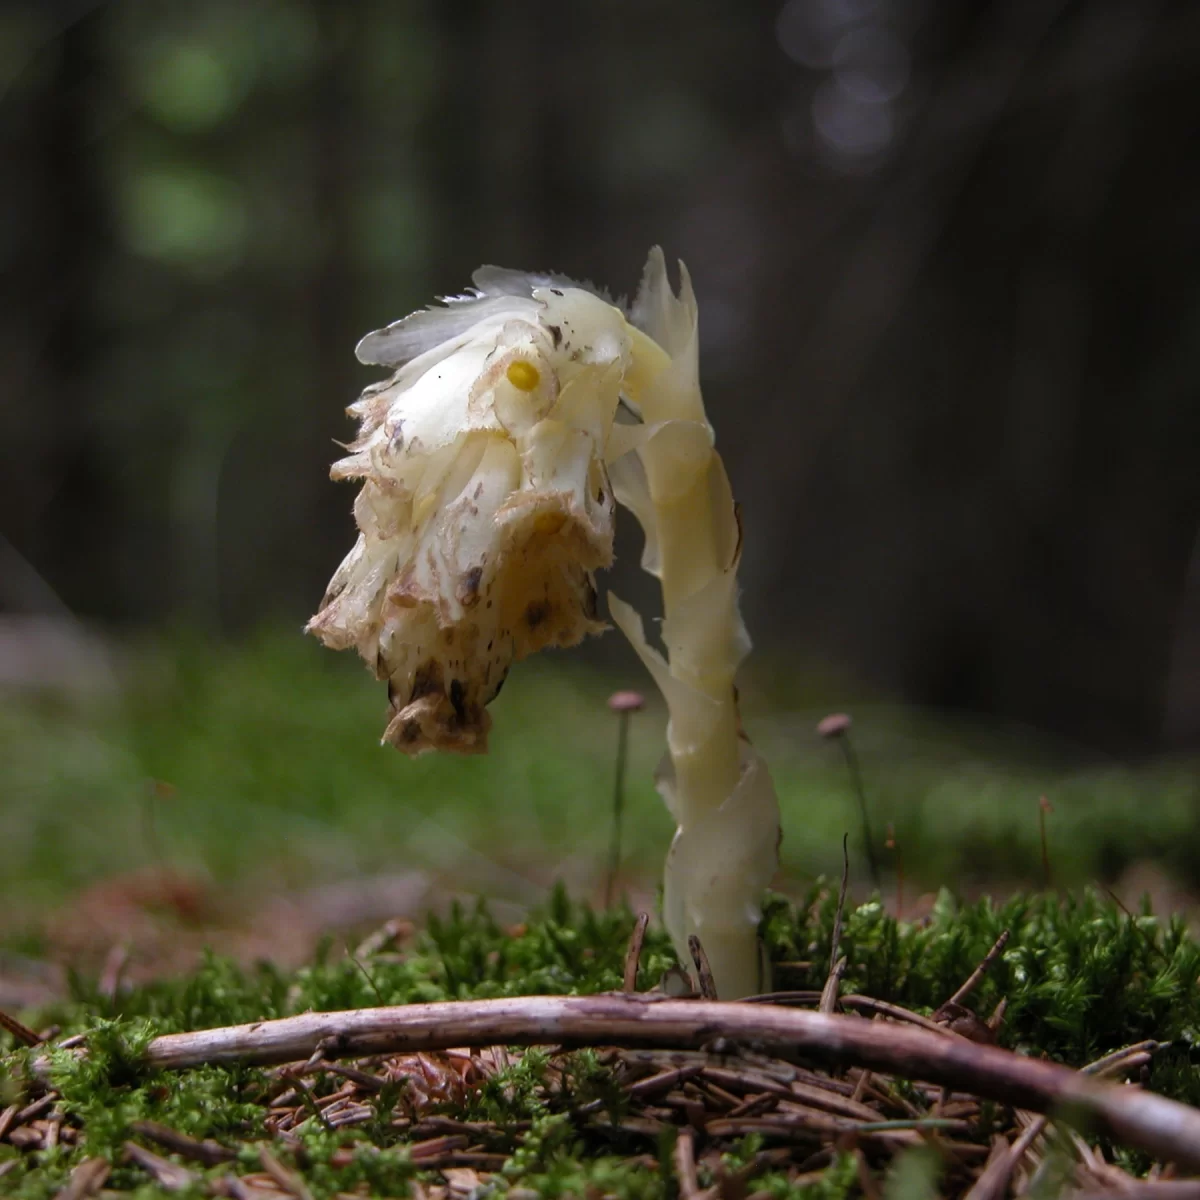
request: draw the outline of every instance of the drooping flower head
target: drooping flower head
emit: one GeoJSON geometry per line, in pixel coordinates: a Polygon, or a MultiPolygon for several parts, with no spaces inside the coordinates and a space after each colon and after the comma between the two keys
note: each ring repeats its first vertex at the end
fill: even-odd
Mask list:
{"type": "Polygon", "coordinates": [[[383,739],[412,754],[428,749],[485,751],[489,719],[486,710],[513,662],[548,646],[568,646],[599,630],[593,574],[612,559],[614,497],[635,514],[646,536],[641,565],[660,582],[663,602],[662,650],[649,643],[640,614],[613,595],[608,608],[664,694],[670,717],[658,787],[678,826],[664,873],[664,917],[682,961],[689,961],[689,936],[700,936],[722,997],[760,991],[759,902],[777,863],[780,812],[767,766],[742,734],[733,677],[750,646],[737,605],[742,526],[703,405],[699,381],[697,304],[685,270],[675,294],[660,250],[653,250],[629,317],[595,293],[568,281],[485,268],[475,276],[476,291],[367,336],[357,348],[361,360],[394,369],[393,377],[368,389],[350,411],[361,420],[359,436],[332,475],[364,482],[354,508],[360,536],[308,627],[335,649],[354,646],[387,684],[392,714],[383,739]],[[621,397],[628,399],[628,421],[615,420],[621,397]]]}
{"type": "Polygon", "coordinates": [[[388,687],[391,715],[383,739],[412,754],[429,749],[485,751],[489,721],[486,706],[499,690],[512,663],[547,646],[568,646],[599,630],[593,574],[612,559],[613,499],[602,455],[623,385],[633,366],[631,333],[621,312],[598,295],[564,281],[485,268],[475,274],[476,290],[366,336],[356,350],[361,361],[394,369],[392,378],[368,388],[349,411],[361,421],[358,438],[332,470],[333,478],[364,481],[354,509],[360,536],[337,572],[309,629],[333,648],[355,647],[388,687]]]}

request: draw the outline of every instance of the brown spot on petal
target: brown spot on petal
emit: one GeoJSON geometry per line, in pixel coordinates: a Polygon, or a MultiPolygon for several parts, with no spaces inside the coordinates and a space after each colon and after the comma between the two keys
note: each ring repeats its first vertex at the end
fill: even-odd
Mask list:
{"type": "Polygon", "coordinates": [[[598,593],[591,579],[587,578],[581,594],[581,606],[584,617],[589,621],[595,621],[598,617],[598,593]]]}
{"type": "Polygon", "coordinates": [[[388,604],[396,608],[407,609],[415,608],[420,604],[421,600],[413,575],[412,567],[408,567],[390,585],[386,594],[386,600],[388,604]]]}
{"type": "Polygon", "coordinates": [[[459,722],[465,724],[467,719],[465,703],[466,699],[463,683],[457,679],[453,679],[450,684],[449,697],[459,722]]]}
{"type": "MultiPolygon", "coordinates": [[[[468,693],[467,687],[461,679],[451,680],[449,696],[440,689],[426,692],[412,699],[394,715],[385,732],[384,740],[411,756],[432,749],[462,753],[486,753],[490,719],[482,704],[468,693]]],[[[432,677],[432,672],[423,671],[426,682],[432,677]]]]}
{"type": "Polygon", "coordinates": [[[436,661],[430,661],[417,670],[414,676],[412,689],[410,693],[410,702],[434,693],[444,692],[443,676],[441,664],[436,661]]]}
{"type": "Polygon", "coordinates": [[[525,610],[524,617],[526,623],[530,629],[535,629],[543,623],[549,615],[550,609],[546,603],[539,601],[532,601],[525,610]]]}
{"type": "Polygon", "coordinates": [[[475,566],[466,572],[456,590],[457,599],[464,608],[471,608],[479,602],[479,589],[483,572],[483,567],[475,566]]]}

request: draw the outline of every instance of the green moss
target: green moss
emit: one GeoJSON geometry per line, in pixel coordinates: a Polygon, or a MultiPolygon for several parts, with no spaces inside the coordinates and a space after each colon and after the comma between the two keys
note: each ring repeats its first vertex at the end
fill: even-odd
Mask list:
{"type": "MultiPolygon", "coordinates": [[[[985,1016],[1003,996],[1007,1002],[1000,1043],[1024,1052],[1040,1054],[1079,1066],[1123,1045],[1148,1038],[1176,1044],[1171,1052],[1157,1056],[1152,1083],[1191,1103],[1200,1103],[1200,1073],[1180,1069],[1180,1056],[1189,1063],[1200,1032],[1200,946],[1188,935],[1182,918],[1158,919],[1147,911],[1132,916],[1095,889],[1073,896],[1016,896],[999,906],[987,899],[963,905],[943,890],[927,920],[902,926],[877,903],[862,904],[846,915],[840,945],[849,960],[844,989],[894,1001],[928,1014],[946,1000],[971,972],[1005,929],[1011,940],[968,1002],[985,1016]]],[[[831,889],[817,885],[798,906],[776,897],[768,906],[763,927],[776,960],[811,960],[814,968],[794,981],[796,987],[821,987],[828,964],[836,897],[831,889]]]]}
{"type": "MultiPolygon", "coordinates": [[[[193,1137],[221,1142],[240,1151],[239,1170],[255,1170],[270,1080],[267,1072],[245,1068],[202,1068],[178,1074],[145,1071],[139,1057],[155,1033],[280,1016],[299,1011],[482,996],[592,992],[618,987],[633,915],[625,909],[601,914],[575,904],[561,891],[516,931],[503,929],[483,906],[453,909],[447,918],[432,921],[403,956],[380,954],[361,963],[327,951],[292,977],[266,967],[245,971],[212,956],[191,976],[135,989],[107,1002],[81,982],[74,998],[43,1018],[58,1020],[66,1033],[87,1031],[89,1054],[52,1053],[52,1078],[70,1122],[81,1126],[80,1144],[25,1157],[0,1186],[30,1200],[52,1196],[81,1159],[100,1154],[115,1164],[109,1186],[149,1195],[143,1171],[122,1161],[121,1150],[136,1121],[154,1120],[193,1137]]],[[[899,924],[873,902],[847,911],[840,946],[849,959],[845,987],[930,1013],[970,974],[1003,929],[1011,930],[1010,944],[968,1002],[984,1014],[1003,996],[1009,1003],[1000,1041],[1014,1048],[1080,1065],[1130,1042],[1149,1037],[1172,1045],[1154,1059],[1149,1086],[1185,1101],[1200,1103],[1200,1057],[1195,1048],[1200,1021],[1200,949],[1178,921],[1128,914],[1097,892],[1071,897],[1016,897],[1004,904],[960,904],[943,892],[927,921],[899,924]]],[[[544,1087],[549,1051],[525,1053],[447,1112],[460,1119],[495,1122],[488,1150],[510,1156],[496,1183],[546,1196],[605,1194],[635,1198],[667,1196],[664,1171],[647,1156],[646,1140],[582,1125],[570,1114],[591,1100],[619,1121],[625,1102],[595,1050],[552,1057],[561,1078],[544,1087]]],[[[297,1128],[304,1177],[317,1199],[364,1184],[374,1194],[402,1195],[417,1171],[391,1118],[396,1088],[377,1096],[378,1121],[332,1134],[312,1119],[297,1128]]],[[[820,987],[828,961],[836,899],[823,883],[796,904],[774,896],[764,916],[764,935],[776,961],[813,963],[787,986],[820,987]]],[[[764,1168],[752,1185],[774,1196],[844,1196],[854,1188],[854,1161],[841,1158],[813,1187],[799,1191],[780,1173],[764,1168]]],[[[650,931],[639,985],[648,988],[674,959],[664,934],[650,931]]],[[[916,1195],[928,1163],[897,1163],[888,1195],[916,1195]]],[[[11,1050],[0,1066],[0,1076],[23,1077],[30,1052],[11,1050]]],[[[725,1159],[732,1170],[753,1161],[760,1144],[751,1137],[725,1159]]],[[[221,1174],[224,1168],[196,1169],[198,1179],[221,1174]]]]}

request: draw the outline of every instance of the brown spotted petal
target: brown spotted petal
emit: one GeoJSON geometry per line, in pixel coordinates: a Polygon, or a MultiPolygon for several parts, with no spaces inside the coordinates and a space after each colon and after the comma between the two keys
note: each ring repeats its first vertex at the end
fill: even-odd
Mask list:
{"type": "Polygon", "coordinates": [[[604,628],[597,616],[593,573],[612,562],[613,502],[601,444],[611,427],[631,347],[620,312],[588,291],[554,287],[512,297],[511,310],[495,295],[479,302],[480,323],[464,326],[463,312],[473,301],[456,301],[446,343],[430,342],[437,320],[396,325],[368,345],[377,358],[392,357],[400,367],[387,385],[370,387],[352,411],[361,421],[360,439],[334,468],[334,477],[364,480],[355,510],[359,541],[338,571],[309,629],[333,648],[356,647],[388,689],[391,715],[383,739],[410,754],[434,748],[472,753],[487,750],[488,704],[498,692],[512,663],[547,646],[569,646],[604,628]]]}

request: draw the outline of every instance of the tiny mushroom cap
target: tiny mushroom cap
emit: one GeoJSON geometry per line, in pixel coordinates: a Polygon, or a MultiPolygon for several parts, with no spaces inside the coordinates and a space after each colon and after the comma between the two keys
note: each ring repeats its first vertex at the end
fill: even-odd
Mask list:
{"type": "Polygon", "coordinates": [[[817,724],[817,732],[821,737],[831,739],[840,737],[849,729],[852,723],[852,718],[846,713],[836,713],[825,717],[817,724]]]}
{"type": "Polygon", "coordinates": [[[641,693],[631,690],[622,690],[614,693],[608,698],[608,706],[611,711],[618,713],[627,713],[641,711],[645,705],[645,698],[641,693]]]}

